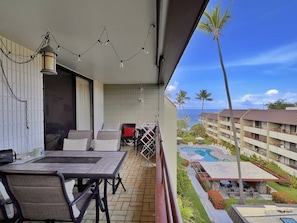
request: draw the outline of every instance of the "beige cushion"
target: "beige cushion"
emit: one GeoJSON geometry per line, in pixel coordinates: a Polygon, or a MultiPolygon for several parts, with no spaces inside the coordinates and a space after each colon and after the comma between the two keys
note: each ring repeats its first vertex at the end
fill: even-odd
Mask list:
{"type": "Polygon", "coordinates": [[[88,143],[86,149],[87,150],[89,150],[91,141],[93,138],[93,130],[76,130],[70,129],[67,138],[70,139],[82,139],[86,138],[88,139],[88,143]]]}
{"type": "MultiPolygon", "coordinates": [[[[71,202],[74,200],[73,189],[75,182],[75,180],[68,180],[70,181],[65,181],[65,187],[68,197],[71,202]]],[[[75,203],[72,207],[74,217],[77,218],[79,216],[80,212],[75,203]]]]}
{"type": "Polygon", "coordinates": [[[94,150],[97,151],[116,151],[118,150],[117,145],[118,147],[118,141],[117,139],[105,140],[96,139],[95,141],[94,139],[94,150]]]}
{"type": "Polygon", "coordinates": [[[88,140],[87,138],[81,139],[70,139],[64,138],[63,150],[86,150],[87,146],[88,140]]]}
{"type": "MultiPolygon", "coordinates": [[[[8,218],[10,219],[14,217],[14,208],[12,203],[10,204],[6,204],[4,205],[7,215],[8,218]]],[[[3,198],[3,200],[10,199],[9,195],[8,195],[6,190],[3,184],[2,183],[1,181],[0,183],[0,197],[1,201],[3,198]]]]}
{"type": "MultiPolygon", "coordinates": [[[[121,130],[117,130],[119,131],[98,131],[96,139],[99,140],[117,140],[117,150],[120,150],[121,138],[121,130]]],[[[93,144],[91,147],[92,148],[94,148],[94,141],[93,144]]]]}

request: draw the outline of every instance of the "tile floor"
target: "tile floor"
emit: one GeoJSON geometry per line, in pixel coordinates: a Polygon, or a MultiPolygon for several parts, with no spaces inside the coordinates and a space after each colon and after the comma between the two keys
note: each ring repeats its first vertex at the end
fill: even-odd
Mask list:
{"type": "MultiPolygon", "coordinates": [[[[156,175],[155,167],[141,156],[140,153],[136,154],[132,147],[122,147],[122,151],[128,151],[128,156],[120,172],[124,185],[127,191],[123,190],[122,186],[119,187],[115,194],[112,194],[110,186],[108,197],[108,201],[111,223],[150,223],[155,222],[155,179],[156,175]]],[[[91,223],[95,222],[95,213],[94,206],[92,203],[88,211],[82,222],[85,223],[91,223]]],[[[100,212],[100,223],[106,223],[105,213],[100,212]]]]}

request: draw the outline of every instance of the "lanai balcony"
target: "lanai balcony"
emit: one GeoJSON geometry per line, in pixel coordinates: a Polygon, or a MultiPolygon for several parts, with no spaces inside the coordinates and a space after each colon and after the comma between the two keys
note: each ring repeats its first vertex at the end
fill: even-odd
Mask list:
{"type": "MultiPolygon", "coordinates": [[[[122,123],[134,122],[139,126],[143,123],[158,122],[161,131],[164,146],[156,156],[156,180],[153,191],[143,193],[154,193],[155,197],[162,199],[147,209],[156,211],[151,217],[150,210],[148,221],[154,217],[156,222],[180,222],[173,215],[178,212],[174,205],[172,210],[164,211],[157,205],[163,203],[164,208],[166,198],[163,187],[173,192],[176,182],[176,154],[169,150],[177,143],[169,139],[176,139],[176,129],[174,105],[164,97],[164,91],[209,1],[157,0],[129,0],[125,1],[107,0],[98,1],[90,0],[85,1],[71,0],[43,0],[14,1],[6,0],[1,2],[0,15],[1,65],[7,79],[7,83],[2,78],[0,97],[1,101],[0,110],[0,148],[14,148],[18,154],[29,152],[38,147],[46,147],[46,139],[48,134],[52,134],[49,130],[49,123],[55,123],[58,116],[64,115],[62,119],[71,118],[71,122],[65,122],[77,129],[81,129],[77,123],[87,123],[79,114],[81,108],[90,108],[87,112],[88,127],[94,131],[94,137],[104,122],[118,121],[122,123]],[[74,107],[69,107],[59,95],[54,95],[56,89],[46,92],[47,86],[44,81],[50,77],[40,73],[42,69],[42,57],[36,49],[40,46],[45,47],[46,43],[53,47],[58,55],[56,62],[61,70],[59,75],[66,71],[71,75],[69,80],[73,101],[69,102],[74,107]],[[78,79],[82,79],[88,83],[89,95],[87,99],[79,101],[76,94],[78,90],[78,79]],[[167,160],[168,167],[158,164],[158,160],[167,160]],[[143,100],[139,95],[141,85],[144,89],[143,100]],[[162,219],[159,211],[166,215],[167,220],[162,219]],[[50,107],[48,103],[50,98],[53,102],[50,107]],[[86,101],[90,101],[89,105],[82,104],[86,101]],[[56,111],[60,106],[62,113],[56,111]],[[173,180],[167,186],[168,179],[173,180]]],[[[60,79],[53,82],[52,86],[61,86],[61,95],[66,95],[66,85],[60,79]]],[[[118,192],[113,199],[122,199],[131,192],[118,192]]],[[[130,176],[123,171],[124,182],[129,185],[130,176]]],[[[135,160],[130,158],[142,159],[130,155],[125,164],[130,164],[135,160]]],[[[125,203],[123,210],[129,215],[130,207],[125,203]]],[[[112,219],[121,215],[116,211],[112,211],[112,219]]],[[[58,132],[65,135],[68,131],[58,132]]]]}

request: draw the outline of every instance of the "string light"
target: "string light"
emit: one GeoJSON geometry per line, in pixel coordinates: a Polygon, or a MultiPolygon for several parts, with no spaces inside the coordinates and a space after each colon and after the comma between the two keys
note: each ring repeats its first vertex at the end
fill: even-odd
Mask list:
{"type": "Polygon", "coordinates": [[[121,59],[120,68],[124,68],[124,65],[122,60],[121,59]]]}
{"type": "Polygon", "coordinates": [[[131,60],[135,57],[141,52],[148,54],[149,52],[145,47],[149,36],[153,28],[155,28],[155,24],[151,24],[148,30],[148,32],[144,41],[142,45],[139,50],[135,52],[132,56],[125,58],[120,57],[117,51],[112,43],[109,38],[107,30],[105,26],[104,28],[100,35],[99,39],[98,39],[88,48],[80,53],[76,53],[64,47],[60,44],[58,42],[55,38],[53,34],[49,31],[44,35],[42,37],[42,42],[32,55],[28,56],[14,54],[9,51],[3,42],[0,38],[1,44],[0,51],[10,60],[15,63],[20,64],[24,64],[29,62],[33,60],[39,53],[42,48],[47,44],[49,36],[50,36],[57,46],[56,51],[56,53],[61,51],[60,50],[62,49],[78,58],[78,62],[82,62],[82,61],[81,57],[92,49],[95,45],[99,43],[102,46],[106,46],[110,45],[114,53],[120,62],[120,67],[123,68],[124,64],[123,63],[131,60]],[[16,58],[21,58],[19,59],[16,58]]]}
{"type": "MultiPolygon", "coordinates": [[[[92,49],[95,45],[99,43],[100,45],[105,46],[110,45],[114,53],[120,62],[120,68],[124,68],[124,62],[130,61],[135,57],[142,51],[146,54],[148,54],[148,52],[145,48],[148,38],[153,28],[155,28],[155,24],[151,24],[149,28],[145,39],[140,49],[131,56],[124,59],[124,58],[120,57],[117,51],[111,41],[110,41],[106,27],[102,31],[99,39],[94,42],[90,47],[80,53],[76,53],[62,46],[57,41],[52,33],[48,31],[45,35],[42,35],[42,40],[40,44],[33,54],[29,56],[20,55],[12,53],[5,45],[1,37],[0,40],[0,50],[5,57],[11,61],[17,64],[25,64],[30,62],[35,59],[40,52],[49,42],[49,38],[50,36],[57,46],[56,52],[58,52],[62,49],[78,57],[78,62],[82,62],[81,57],[92,49]]],[[[16,96],[11,87],[3,68],[2,60],[0,60],[0,65],[2,74],[6,80],[6,83],[13,97],[18,101],[25,103],[26,121],[26,126],[29,130],[28,121],[28,115],[27,100],[23,100],[16,96]]]]}
{"type": "Polygon", "coordinates": [[[106,46],[110,45],[114,53],[120,62],[120,68],[121,68],[125,67],[123,63],[131,60],[135,57],[141,52],[143,52],[146,54],[150,53],[149,52],[145,47],[149,36],[153,28],[155,28],[155,24],[151,24],[148,30],[148,32],[144,41],[142,45],[139,49],[139,50],[135,52],[132,56],[125,58],[120,57],[116,49],[111,41],[110,41],[107,29],[105,26],[99,37],[93,44],[85,50],[80,53],[76,53],[64,47],[60,44],[59,44],[52,33],[50,33],[52,39],[53,39],[57,46],[57,50],[58,50],[62,49],[78,58],[78,62],[82,62],[82,61],[81,57],[92,49],[96,44],[100,44],[102,46],[106,46]]]}
{"type": "Polygon", "coordinates": [[[142,50],[145,54],[149,54],[149,52],[143,47],[142,46],[142,50]]]}

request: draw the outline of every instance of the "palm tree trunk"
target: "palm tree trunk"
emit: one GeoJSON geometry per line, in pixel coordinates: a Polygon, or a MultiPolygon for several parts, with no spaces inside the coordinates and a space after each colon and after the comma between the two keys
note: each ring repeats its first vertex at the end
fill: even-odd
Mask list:
{"type": "Polygon", "coordinates": [[[225,87],[228,100],[229,110],[230,112],[231,124],[233,132],[234,141],[236,150],[236,156],[238,169],[239,185],[239,204],[244,204],[243,193],[243,185],[241,173],[240,158],[240,151],[238,145],[236,133],[236,130],[234,120],[232,104],[229,90],[227,76],[223,61],[222,55],[220,47],[219,39],[217,37],[216,39],[218,47],[219,56],[222,69],[224,76],[225,87]]]}

